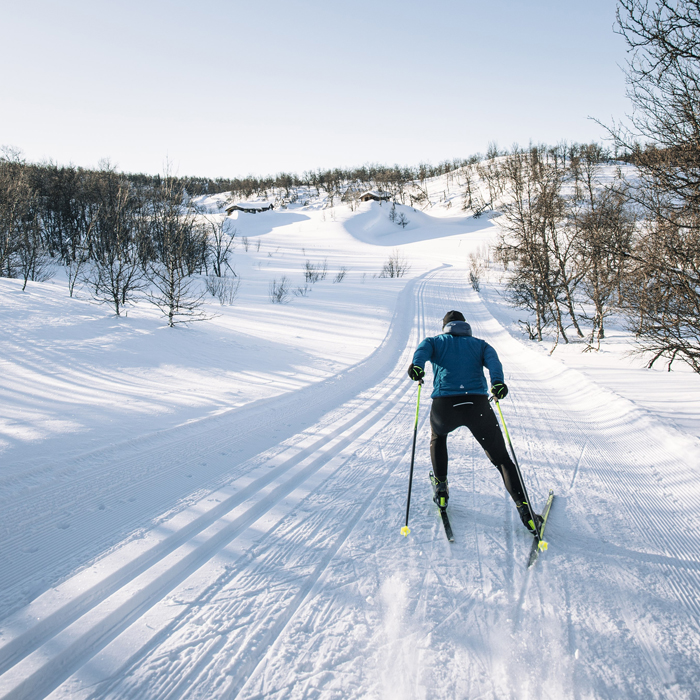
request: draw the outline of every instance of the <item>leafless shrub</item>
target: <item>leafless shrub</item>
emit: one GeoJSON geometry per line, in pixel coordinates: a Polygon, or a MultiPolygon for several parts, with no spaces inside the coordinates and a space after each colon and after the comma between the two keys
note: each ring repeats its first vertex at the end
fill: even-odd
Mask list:
{"type": "Polygon", "coordinates": [[[470,283],[475,292],[480,292],[480,283],[484,268],[481,258],[476,253],[470,253],[468,257],[469,263],[469,275],[470,283]]]}
{"type": "Polygon", "coordinates": [[[207,276],[205,284],[208,292],[214,297],[218,299],[221,305],[232,305],[238,295],[241,282],[239,277],[223,276],[219,277],[215,276],[207,276]]]}
{"type": "Polygon", "coordinates": [[[394,249],[387,260],[384,264],[378,277],[387,278],[396,278],[403,277],[410,269],[410,265],[405,257],[398,249],[394,249]]]}
{"type": "Polygon", "coordinates": [[[527,333],[529,340],[538,340],[538,328],[533,328],[529,320],[518,320],[518,323],[523,330],[527,333]]]}
{"type": "Polygon", "coordinates": [[[304,266],[304,273],[306,282],[312,284],[324,279],[327,275],[327,260],[324,260],[323,263],[319,263],[313,264],[311,261],[307,260],[304,266]]]}
{"type": "Polygon", "coordinates": [[[280,304],[289,302],[289,279],[283,275],[279,282],[275,279],[269,283],[269,297],[271,302],[280,304]]]}
{"type": "Polygon", "coordinates": [[[340,283],[345,277],[349,268],[342,266],[335,276],[333,280],[333,283],[340,283]]]}

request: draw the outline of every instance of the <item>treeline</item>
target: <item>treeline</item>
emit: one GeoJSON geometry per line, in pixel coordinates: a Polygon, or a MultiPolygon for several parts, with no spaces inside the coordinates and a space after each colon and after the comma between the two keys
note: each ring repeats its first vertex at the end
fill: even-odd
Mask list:
{"type": "MultiPolygon", "coordinates": [[[[275,175],[234,178],[216,178],[163,176],[138,173],[120,173],[118,177],[136,188],[147,190],[160,187],[165,178],[175,189],[186,192],[190,196],[210,195],[226,192],[237,200],[258,196],[273,197],[280,193],[289,199],[298,196],[296,190],[306,190],[309,195],[345,198],[347,193],[376,188],[394,193],[413,183],[424,183],[429,178],[451,173],[480,160],[481,156],[475,155],[465,159],[446,160],[436,165],[422,163],[415,167],[372,164],[354,168],[319,169],[298,174],[281,172],[275,175]]],[[[78,200],[93,186],[93,182],[108,173],[115,173],[113,169],[90,170],[78,167],[25,163],[16,152],[9,151],[0,161],[12,165],[16,172],[21,171],[24,179],[49,205],[73,199],[78,200]]]]}
{"type": "Polygon", "coordinates": [[[143,295],[163,311],[170,325],[201,317],[202,294],[192,277],[197,273],[225,277],[235,232],[226,230],[226,221],[195,210],[183,179],[161,177],[135,182],[131,177],[108,170],[96,171],[24,164],[18,158],[0,158],[0,276],[23,278],[25,288],[28,281],[44,281],[52,275],[56,265],[65,265],[71,297],[77,282],[87,285],[96,300],[110,305],[118,317],[128,303],[143,295]]]}
{"type": "MultiPolygon", "coordinates": [[[[479,161],[480,156],[475,155],[465,159],[446,160],[436,165],[422,163],[417,166],[390,166],[373,164],[352,168],[321,169],[306,171],[300,174],[282,172],[275,175],[262,177],[252,176],[209,182],[206,193],[227,191],[236,199],[247,199],[254,196],[265,197],[279,197],[295,203],[300,196],[317,197],[325,195],[331,207],[336,199],[353,202],[356,194],[369,189],[379,189],[389,192],[395,200],[403,203],[424,201],[428,196],[420,187],[430,178],[451,173],[479,161]],[[407,192],[407,188],[411,190],[412,196],[407,192]]],[[[198,190],[188,187],[188,191],[199,194],[198,190]]]]}

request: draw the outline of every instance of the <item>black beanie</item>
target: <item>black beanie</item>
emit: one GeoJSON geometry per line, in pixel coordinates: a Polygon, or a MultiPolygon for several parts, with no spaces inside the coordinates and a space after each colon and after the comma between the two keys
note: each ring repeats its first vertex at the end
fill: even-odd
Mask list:
{"type": "Polygon", "coordinates": [[[455,321],[464,321],[466,320],[462,313],[456,310],[452,310],[447,312],[443,319],[443,327],[449,323],[455,321]]]}

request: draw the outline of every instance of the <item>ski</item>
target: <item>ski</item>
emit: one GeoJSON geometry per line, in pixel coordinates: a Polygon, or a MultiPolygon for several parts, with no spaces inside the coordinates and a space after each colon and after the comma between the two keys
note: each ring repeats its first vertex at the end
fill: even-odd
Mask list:
{"type": "Polygon", "coordinates": [[[543,539],[545,529],[547,521],[551,508],[554,497],[554,493],[551,489],[542,515],[543,521],[540,527],[540,537],[535,536],[530,553],[528,564],[528,568],[534,565],[538,558],[540,550],[547,548],[547,543],[543,539]]]}
{"type": "Polygon", "coordinates": [[[447,538],[449,542],[454,542],[454,537],[450,522],[447,514],[446,509],[439,508],[442,522],[445,532],[447,538]]]}
{"type": "Polygon", "coordinates": [[[437,506],[440,513],[446,536],[449,542],[454,542],[454,537],[451,525],[446,511],[448,492],[446,491],[441,494],[443,498],[438,497],[437,487],[440,482],[435,477],[432,471],[429,472],[429,477],[433,491],[433,501],[437,506]]]}

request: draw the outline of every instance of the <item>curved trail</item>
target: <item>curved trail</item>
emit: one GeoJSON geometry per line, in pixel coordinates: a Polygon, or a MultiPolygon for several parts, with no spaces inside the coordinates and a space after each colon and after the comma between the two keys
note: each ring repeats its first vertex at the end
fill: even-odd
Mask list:
{"type": "MultiPolygon", "coordinates": [[[[0,638],[0,698],[468,698],[545,698],[692,697],[698,684],[699,501],[691,464],[670,453],[660,428],[640,429],[624,404],[611,399],[601,406],[595,384],[518,343],[493,318],[456,269],[439,269],[416,280],[401,296],[389,335],[374,356],[341,377],[256,407],[185,428],[170,447],[155,439],[147,450],[134,450],[125,467],[141,489],[171,476],[156,469],[137,480],[139,460],[182,465],[209,455],[240,450],[224,484],[223,473],[209,475],[219,487],[44,594],[5,621],[0,638]],[[476,334],[495,345],[503,362],[511,393],[503,406],[533,500],[538,506],[551,486],[558,495],[547,532],[551,548],[532,571],[524,568],[530,544],[496,472],[470,436],[459,430],[450,439],[450,510],[457,541],[449,546],[434,508],[429,504],[427,403],[422,407],[409,539],[401,538],[415,393],[404,372],[419,339],[439,332],[439,320],[449,308],[463,309],[476,334]],[[271,425],[285,425],[279,441],[260,453],[251,448],[271,425]]],[[[105,486],[114,478],[107,466],[97,474],[105,486]]]]}
{"type": "Polygon", "coordinates": [[[399,297],[396,310],[385,340],[366,360],[335,376],[295,392],[259,401],[184,425],[153,433],[84,454],[76,455],[53,467],[54,478],[21,489],[10,483],[2,483],[0,502],[4,515],[3,547],[0,551],[0,609],[4,615],[20,606],[28,588],[36,595],[56,584],[76,566],[152,524],[154,516],[165,513],[164,519],[183,507],[181,493],[193,493],[189,503],[196,503],[202,495],[246,473],[246,464],[265,447],[292,439],[338,406],[385,378],[407,344],[412,328],[414,288],[422,278],[409,282],[399,297]],[[5,553],[15,551],[11,563],[5,553]],[[37,585],[39,571],[43,580],[37,585]]]}

